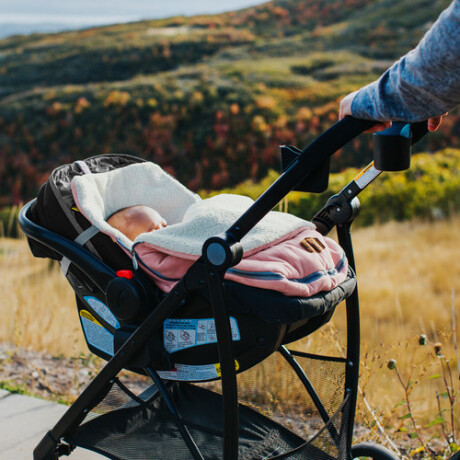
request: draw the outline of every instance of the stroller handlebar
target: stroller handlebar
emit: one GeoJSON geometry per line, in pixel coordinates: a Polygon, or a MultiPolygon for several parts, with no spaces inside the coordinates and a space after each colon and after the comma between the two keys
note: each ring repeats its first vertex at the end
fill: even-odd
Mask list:
{"type": "Polygon", "coordinates": [[[374,126],[378,122],[367,120],[362,120],[348,116],[333,125],[326,131],[316,138],[313,142],[303,149],[299,156],[295,159],[287,169],[255,202],[227,232],[238,242],[301,181],[311,171],[316,169],[339,149],[356,137],[374,126]]]}
{"type": "Polygon", "coordinates": [[[330,157],[339,149],[360,134],[370,129],[377,123],[376,121],[362,120],[347,116],[332,126],[318,137],[310,144],[302,150],[300,154],[287,169],[255,202],[226,233],[235,241],[239,241],[282,199],[311,171],[317,169],[319,165],[330,157]]]}
{"type": "MultiPolygon", "coordinates": [[[[271,210],[312,171],[317,170],[323,162],[327,161],[335,152],[359,135],[375,126],[378,121],[358,119],[350,116],[346,116],[320,135],[315,140],[302,150],[298,156],[283,173],[253,204],[224,234],[216,236],[221,246],[221,252],[229,255],[234,253],[236,257],[222,257],[223,263],[221,268],[232,266],[239,262],[241,250],[238,246],[242,238],[271,210]]],[[[426,122],[410,123],[409,151],[410,145],[419,141],[428,131],[426,122]]],[[[203,257],[209,262],[207,255],[212,237],[203,244],[203,257]]],[[[217,241],[212,241],[213,247],[217,241]]]]}
{"type": "Polygon", "coordinates": [[[418,142],[429,132],[428,129],[428,122],[427,120],[419,122],[411,123],[411,131],[412,135],[411,144],[413,145],[418,142]]]}
{"type": "Polygon", "coordinates": [[[315,140],[302,150],[302,154],[317,155],[318,161],[323,161],[328,157],[334,154],[339,149],[345,145],[357,136],[370,129],[377,124],[377,121],[371,120],[358,119],[350,116],[346,116],[341,120],[337,122],[321,134],[315,140]],[[323,151],[325,153],[319,153],[323,151]]]}
{"type": "MultiPolygon", "coordinates": [[[[301,151],[299,155],[286,170],[252,205],[223,235],[216,235],[219,241],[221,253],[239,255],[235,257],[221,257],[222,263],[220,268],[225,269],[239,262],[241,250],[234,248],[239,246],[241,239],[282,199],[311,172],[315,170],[338,150],[358,135],[372,128],[378,122],[359,119],[347,116],[332,126],[301,151]]],[[[208,249],[211,245],[211,238],[203,244],[203,255],[206,261],[217,268],[217,265],[208,259],[208,249]]],[[[212,245],[215,253],[217,248],[215,248],[216,241],[213,237],[212,245]]]]}

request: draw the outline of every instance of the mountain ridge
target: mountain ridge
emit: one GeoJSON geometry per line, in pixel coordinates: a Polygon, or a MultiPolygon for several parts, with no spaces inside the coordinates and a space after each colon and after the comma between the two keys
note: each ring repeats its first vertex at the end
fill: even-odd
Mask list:
{"type": "MultiPolygon", "coordinates": [[[[216,189],[235,184],[247,178],[258,180],[278,164],[278,145],[283,143],[305,145],[337,119],[338,100],[349,92],[377,78],[394,59],[414,46],[449,0],[376,0],[372,2],[361,0],[277,0],[234,12],[134,22],[55,34],[44,34],[0,40],[0,158],[4,164],[0,169],[0,203],[17,202],[35,196],[38,186],[54,166],[98,153],[122,151],[155,161],[192,189],[207,188],[216,189]]],[[[368,139],[361,140],[336,155],[335,171],[347,165],[361,164],[369,159],[368,139]]],[[[442,134],[421,147],[432,149],[448,146],[458,137],[458,117],[455,111],[442,134]]]]}

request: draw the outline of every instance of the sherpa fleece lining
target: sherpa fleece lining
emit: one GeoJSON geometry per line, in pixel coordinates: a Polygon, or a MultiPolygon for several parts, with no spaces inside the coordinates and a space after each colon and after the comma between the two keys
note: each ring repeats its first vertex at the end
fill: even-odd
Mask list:
{"type": "MultiPolygon", "coordinates": [[[[133,243],[149,243],[168,252],[179,253],[197,256],[201,254],[203,243],[210,237],[226,231],[254,201],[249,198],[236,195],[222,194],[206,200],[201,199],[156,165],[152,163],[143,163],[128,166],[108,172],[75,177],[72,182],[73,195],[79,209],[91,222],[103,232],[113,236],[126,248],[131,248],[133,244],[127,237],[107,223],[106,219],[118,210],[135,205],[146,205],[151,207],[164,217],[168,226],[159,230],[139,235],[133,243]]],[[[289,214],[272,211],[259,222],[242,240],[244,252],[250,252],[274,242],[303,227],[315,228],[313,224],[289,214]]]]}

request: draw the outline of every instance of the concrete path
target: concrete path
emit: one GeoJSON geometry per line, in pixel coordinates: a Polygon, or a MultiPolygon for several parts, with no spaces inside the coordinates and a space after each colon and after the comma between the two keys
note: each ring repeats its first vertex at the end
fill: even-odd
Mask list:
{"type": "MultiPolygon", "coordinates": [[[[4,390],[0,390],[0,460],[33,460],[33,450],[48,430],[52,428],[66,410],[66,406],[35,398],[10,393],[4,390]]],[[[104,457],[84,449],[77,448],[69,457],[61,457],[78,460],[102,460],[104,457]]]]}

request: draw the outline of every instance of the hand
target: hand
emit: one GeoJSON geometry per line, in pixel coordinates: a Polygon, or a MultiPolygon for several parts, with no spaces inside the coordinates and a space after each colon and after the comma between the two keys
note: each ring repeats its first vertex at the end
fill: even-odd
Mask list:
{"type": "Polygon", "coordinates": [[[434,132],[438,129],[442,122],[443,117],[447,116],[448,114],[447,112],[442,115],[437,117],[433,117],[429,119],[428,120],[428,129],[430,132],[434,132]]]}
{"type": "MultiPolygon", "coordinates": [[[[340,106],[339,115],[339,119],[341,119],[348,115],[353,116],[351,108],[352,106],[352,102],[355,96],[358,91],[356,91],[349,94],[341,101],[340,106]]],[[[375,132],[382,131],[388,128],[392,125],[392,121],[383,121],[378,123],[370,129],[365,132],[371,133],[375,132]]]]}
{"type": "Polygon", "coordinates": [[[352,102],[354,98],[357,93],[357,91],[356,91],[349,94],[341,101],[339,111],[339,119],[341,119],[348,115],[352,116],[351,105],[352,107],[352,102]]]}

